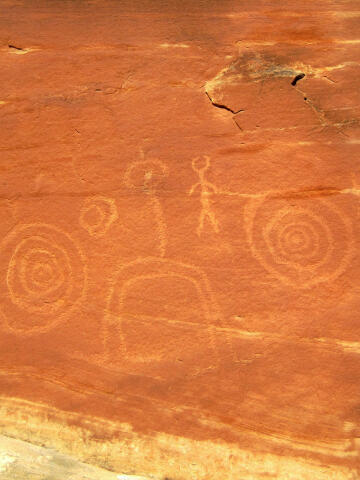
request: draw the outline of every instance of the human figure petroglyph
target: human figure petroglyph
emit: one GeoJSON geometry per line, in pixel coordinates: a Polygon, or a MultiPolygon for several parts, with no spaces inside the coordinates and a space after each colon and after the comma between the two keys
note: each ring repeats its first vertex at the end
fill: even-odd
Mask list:
{"type": "Polygon", "coordinates": [[[164,163],[157,159],[139,160],[131,164],[125,173],[125,184],[132,189],[136,189],[144,193],[149,199],[152,207],[156,225],[157,233],[159,240],[159,253],[161,257],[165,256],[167,244],[167,231],[166,224],[161,203],[157,194],[157,190],[161,181],[168,176],[168,168],[164,163]]]}
{"type": "Polygon", "coordinates": [[[205,174],[210,166],[210,157],[206,155],[202,157],[197,157],[192,160],[192,169],[199,175],[199,181],[190,188],[189,195],[193,195],[198,188],[200,192],[200,198],[201,208],[197,230],[197,234],[200,238],[206,220],[210,223],[215,232],[219,233],[219,224],[214,212],[213,213],[210,196],[219,192],[216,186],[205,179],[205,174]]]}

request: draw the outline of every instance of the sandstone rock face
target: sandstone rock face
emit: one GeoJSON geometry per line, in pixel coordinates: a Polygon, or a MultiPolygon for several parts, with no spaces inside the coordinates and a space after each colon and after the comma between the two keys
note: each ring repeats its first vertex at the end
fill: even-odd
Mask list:
{"type": "Polygon", "coordinates": [[[359,106],[360,102],[360,9],[354,0],[288,1],[207,0],[35,1],[3,0],[0,16],[0,119],[1,178],[0,190],[0,432],[113,472],[173,480],[263,480],[353,480],[359,477],[360,421],[360,226],[359,106]]]}

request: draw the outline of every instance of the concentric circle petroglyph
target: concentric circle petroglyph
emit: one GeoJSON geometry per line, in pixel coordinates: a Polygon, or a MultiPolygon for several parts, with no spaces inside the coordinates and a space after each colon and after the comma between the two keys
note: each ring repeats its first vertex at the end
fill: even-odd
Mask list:
{"type": "Polygon", "coordinates": [[[346,271],[353,254],[353,234],[351,222],[345,213],[328,200],[300,199],[283,199],[270,195],[261,199],[256,199],[251,202],[246,211],[245,220],[247,238],[252,254],[265,269],[284,283],[300,288],[307,288],[317,284],[334,280],[346,271]]]}
{"type": "Polygon", "coordinates": [[[10,330],[24,334],[45,331],[61,321],[72,309],[82,296],[85,288],[85,269],[82,254],[69,235],[55,226],[44,224],[26,224],[15,227],[2,242],[1,249],[2,275],[0,280],[2,293],[0,309],[4,323],[10,330]]]}

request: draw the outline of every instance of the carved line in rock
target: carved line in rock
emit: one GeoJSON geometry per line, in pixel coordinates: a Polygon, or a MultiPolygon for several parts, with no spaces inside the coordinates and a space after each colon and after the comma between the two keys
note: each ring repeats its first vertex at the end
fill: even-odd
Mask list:
{"type": "Polygon", "coordinates": [[[80,250],[69,235],[53,225],[43,224],[22,224],[14,228],[1,244],[1,256],[4,264],[3,273],[0,279],[0,283],[3,294],[0,305],[1,318],[6,329],[22,335],[44,332],[61,322],[73,309],[83,296],[86,286],[86,268],[84,258],[80,250]]]}
{"type": "Polygon", "coordinates": [[[79,221],[81,226],[88,232],[90,236],[97,238],[104,236],[112,225],[118,218],[118,213],[115,201],[114,199],[98,195],[97,196],[86,198],[81,209],[79,221]],[[93,215],[93,219],[89,218],[93,215]]]}
{"type": "Polygon", "coordinates": [[[252,254],[262,267],[286,285],[298,288],[308,288],[315,285],[334,280],[346,271],[354,254],[354,236],[351,222],[344,213],[328,201],[318,199],[314,208],[313,201],[311,207],[301,204],[307,200],[300,200],[297,206],[294,198],[292,205],[270,195],[266,197],[251,200],[245,210],[245,227],[248,243],[252,254]]]}
{"type": "MultiPolygon", "coordinates": [[[[160,278],[178,278],[189,282],[195,290],[200,301],[208,335],[210,347],[218,362],[218,350],[216,344],[215,329],[222,317],[207,278],[199,268],[172,260],[153,257],[147,257],[129,263],[121,267],[114,277],[109,293],[103,328],[105,362],[113,362],[121,357],[120,363],[129,358],[133,360],[136,355],[131,354],[131,346],[127,342],[122,320],[127,314],[124,307],[124,303],[127,293],[135,283],[160,278]],[[113,353],[109,346],[109,339],[113,334],[114,326],[121,342],[121,351],[113,353]]],[[[148,354],[146,361],[156,360],[155,356],[148,354]]],[[[228,345],[231,350],[233,345],[229,341],[228,345]]],[[[135,358],[135,361],[142,361],[139,359],[135,358]]],[[[148,315],[146,320],[150,321],[148,315]]]]}

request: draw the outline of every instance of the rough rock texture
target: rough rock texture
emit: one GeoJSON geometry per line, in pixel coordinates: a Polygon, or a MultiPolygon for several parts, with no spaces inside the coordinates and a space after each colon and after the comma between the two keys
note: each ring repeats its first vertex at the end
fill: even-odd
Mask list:
{"type": "Polygon", "coordinates": [[[53,450],[29,444],[22,441],[13,439],[0,435],[0,478],[3,480],[23,480],[27,479],[40,480],[146,480],[145,477],[129,475],[118,475],[109,471],[84,464],[67,455],[61,454],[53,450]]]}
{"type": "MultiPolygon", "coordinates": [[[[33,1],[1,0],[0,19],[0,168],[0,430],[3,435],[27,441],[117,473],[175,480],[217,480],[353,480],[359,478],[360,422],[360,226],[359,106],[360,102],[360,6],[355,0],[286,1],[202,0],[33,1]]],[[[6,439],[0,442],[0,456],[9,454],[6,439]]],[[[39,479],[39,474],[24,471],[25,479],[39,479]]]]}

